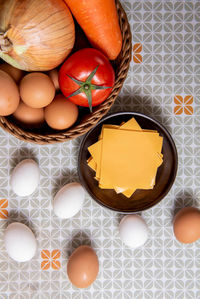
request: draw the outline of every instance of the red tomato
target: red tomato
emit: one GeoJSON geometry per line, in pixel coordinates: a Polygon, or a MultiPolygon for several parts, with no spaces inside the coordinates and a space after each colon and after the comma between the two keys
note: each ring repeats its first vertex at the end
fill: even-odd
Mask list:
{"type": "Polygon", "coordinates": [[[114,71],[108,59],[99,51],[95,49],[91,48],[87,48],[78,51],[71,55],[64,63],[61,68],[59,72],[59,82],[60,88],[63,94],[71,101],[80,106],[89,107],[96,106],[105,101],[111,92],[115,81],[115,76],[114,71]]]}

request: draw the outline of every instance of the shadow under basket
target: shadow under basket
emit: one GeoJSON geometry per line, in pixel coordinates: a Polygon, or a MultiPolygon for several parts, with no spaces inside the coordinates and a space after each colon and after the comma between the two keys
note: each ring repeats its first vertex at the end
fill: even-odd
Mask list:
{"type": "Polygon", "coordinates": [[[18,125],[12,117],[0,117],[0,125],[6,132],[10,133],[19,139],[28,142],[39,144],[51,144],[60,142],[64,142],[75,138],[84,134],[92,128],[109,110],[115,101],[123,85],[123,83],[127,75],[130,63],[132,50],[132,38],[129,24],[127,18],[126,14],[119,1],[116,0],[116,5],[118,13],[119,21],[120,26],[122,34],[122,49],[119,55],[116,60],[111,62],[115,71],[115,83],[112,91],[108,98],[104,102],[98,106],[94,108],[92,113],[89,113],[89,109],[84,108],[80,108],[79,117],[77,122],[73,126],[66,130],[60,131],[56,131],[46,126],[36,130],[32,130],[24,129],[18,125]]]}

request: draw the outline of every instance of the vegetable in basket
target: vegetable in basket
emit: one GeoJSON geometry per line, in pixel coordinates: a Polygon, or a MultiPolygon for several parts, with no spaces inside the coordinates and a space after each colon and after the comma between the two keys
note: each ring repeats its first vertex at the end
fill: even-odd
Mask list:
{"type": "Polygon", "coordinates": [[[90,111],[92,111],[92,107],[98,105],[107,99],[111,92],[114,85],[115,79],[115,74],[113,69],[108,59],[99,51],[95,49],[90,48],[86,48],[78,51],[71,55],[64,63],[61,68],[59,72],[59,82],[60,88],[62,92],[69,100],[73,102],[77,105],[86,107],[90,107],[90,111]]]}
{"type": "Polygon", "coordinates": [[[63,62],[73,47],[75,38],[74,22],[70,11],[64,1],[60,0],[0,0],[0,58],[17,68],[28,71],[44,71],[53,69],[63,62]]]}
{"type": "Polygon", "coordinates": [[[119,24],[115,0],[78,0],[65,0],[75,18],[84,31],[88,39],[93,47],[98,49],[102,51],[108,58],[112,60],[116,59],[120,52],[122,47],[122,37],[119,24]]]}

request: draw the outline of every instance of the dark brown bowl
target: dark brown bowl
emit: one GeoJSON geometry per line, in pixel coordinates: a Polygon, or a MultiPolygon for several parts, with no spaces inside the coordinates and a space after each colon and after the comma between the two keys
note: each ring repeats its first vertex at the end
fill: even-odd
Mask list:
{"type": "Polygon", "coordinates": [[[152,207],[161,201],[167,194],[171,188],[175,179],[177,171],[178,159],[177,151],[173,139],[165,127],[164,127],[157,121],[148,116],[133,112],[122,112],[110,115],[104,118],[93,128],[85,135],[80,147],[78,163],[78,170],[80,181],[87,191],[96,202],[105,207],[118,212],[125,213],[133,213],[145,210],[152,207]],[[87,160],[90,155],[87,148],[98,140],[101,130],[103,124],[115,124],[119,125],[123,122],[127,121],[132,117],[134,117],[141,127],[145,129],[157,130],[163,138],[163,146],[162,150],[163,156],[163,162],[158,170],[155,187],[151,190],[138,190],[133,194],[131,198],[127,198],[122,194],[117,194],[114,190],[104,189],[100,189],[98,186],[98,182],[94,179],[95,173],[87,164],[87,160]]]}

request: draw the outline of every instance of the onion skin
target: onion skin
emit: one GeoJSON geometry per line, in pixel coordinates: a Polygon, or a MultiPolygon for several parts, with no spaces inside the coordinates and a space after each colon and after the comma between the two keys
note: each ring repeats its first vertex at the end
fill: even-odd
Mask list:
{"type": "Polygon", "coordinates": [[[55,68],[64,61],[71,51],[74,45],[75,37],[75,28],[73,19],[70,11],[64,1],[60,0],[0,0],[0,57],[8,63],[17,68],[27,71],[47,71],[55,68]]]}

